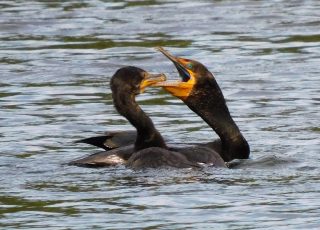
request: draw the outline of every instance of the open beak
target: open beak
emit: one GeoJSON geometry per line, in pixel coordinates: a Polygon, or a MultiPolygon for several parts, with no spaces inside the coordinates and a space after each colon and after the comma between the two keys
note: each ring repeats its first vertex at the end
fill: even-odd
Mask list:
{"type": "Polygon", "coordinates": [[[140,85],[140,93],[143,93],[146,87],[148,87],[154,85],[158,83],[164,82],[166,80],[166,76],[162,73],[160,74],[156,74],[146,73],[145,77],[142,81],[140,85]]]}
{"type": "Polygon", "coordinates": [[[154,85],[152,86],[155,86],[162,87],[174,96],[175,96],[183,100],[185,100],[190,94],[195,84],[195,73],[194,73],[186,67],[184,66],[189,62],[185,59],[173,56],[169,52],[165,50],[161,47],[158,47],[157,50],[164,54],[168,59],[172,61],[176,68],[182,80],[183,81],[179,81],[161,82],[154,85]]]}
{"type": "Polygon", "coordinates": [[[162,48],[163,47],[158,47],[157,50],[161,52],[163,54],[170,60],[171,60],[177,69],[177,70],[179,73],[180,77],[181,77],[183,82],[187,82],[191,77],[189,70],[184,67],[184,63],[185,64],[182,58],[176,57],[172,55],[167,51],[162,48]]]}

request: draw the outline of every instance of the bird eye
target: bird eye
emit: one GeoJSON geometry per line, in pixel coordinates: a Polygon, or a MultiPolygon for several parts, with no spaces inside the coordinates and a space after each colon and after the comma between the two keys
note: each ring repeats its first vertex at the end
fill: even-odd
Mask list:
{"type": "Polygon", "coordinates": [[[187,63],[186,67],[187,65],[187,68],[192,69],[193,68],[193,64],[191,63],[187,63]]]}

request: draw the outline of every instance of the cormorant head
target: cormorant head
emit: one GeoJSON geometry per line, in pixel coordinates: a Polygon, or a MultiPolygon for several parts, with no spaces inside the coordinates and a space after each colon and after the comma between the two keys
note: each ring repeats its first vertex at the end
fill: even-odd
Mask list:
{"type": "Polygon", "coordinates": [[[145,89],[145,88],[150,86],[159,82],[165,81],[167,79],[166,78],[164,74],[151,74],[139,68],[131,66],[129,66],[118,69],[111,79],[110,83],[111,87],[113,93],[117,93],[122,92],[127,95],[136,95],[142,93],[145,89]]]}
{"type": "Polygon", "coordinates": [[[178,81],[162,82],[155,85],[156,86],[161,86],[170,93],[174,96],[179,98],[184,101],[186,100],[191,93],[195,85],[200,85],[206,83],[209,78],[214,79],[214,77],[210,71],[201,63],[194,60],[177,57],[172,55],[161,47],[156,50],[158,50],[165,55],[168,59],[172,61],[176,68],[182,80],[178,81]]]}

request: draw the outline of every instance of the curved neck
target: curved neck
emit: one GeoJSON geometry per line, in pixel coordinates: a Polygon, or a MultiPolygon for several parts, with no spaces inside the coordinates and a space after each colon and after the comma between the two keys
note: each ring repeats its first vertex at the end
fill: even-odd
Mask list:
{"type": "Polygon", "coordinates": [[[192,110],[200,116],[217,134],[220,137],[222,146],[221,151],[221,157],[226,161],[230,161],[233,159],[248,159],[250,151],[249,146],[246,140],[243,136],[238,127],[232,118],[229,111],[225,100],[220,88],[214,78],[209,80],[209,84],[206,80],[206,84],[200,85],[195,85],[195,89],[191,92],[191,96],[187,99],[186,103],[189,107],[192,110]]]}
{"type": "Polygon", "coordinates": [[[115,106],[118,112],[128,120],[137,130],[137,136],[135,144],[135,150],[139,150],[150,147],[158,147],[167,148],[163,138],[160,133],[156,129],[152,121],[135,101],[135,95],[131,95],[127,93],[123,93],[117,95],[113,98],[115,106]]]}

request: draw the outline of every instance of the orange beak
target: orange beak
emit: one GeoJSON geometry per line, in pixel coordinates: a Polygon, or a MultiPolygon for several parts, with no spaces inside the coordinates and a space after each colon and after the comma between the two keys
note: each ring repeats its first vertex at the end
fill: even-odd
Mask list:
{"type": "Polygon", "coordinates": [[[176,67],[179,74],[182,79],[182,81],[169,81],[161,82],[154,85],[153,86],[163,87],[163,88],[174,96],[180,98],[181,100],[185,100],[191,93],[196,81],[195,74],[195,73],[190,70],[185,66],[188,61],[182,58],[176,57],[172,55],[161,47],[160,47],[156,49],[164,54],[168,59],[172,61],[175,66],[176,67]]]}
{"type": "Polygon", "coordinates": [[[140,93],[143,93],[145,89],[146,88],[154,85],[158,83],[164,82],[166,80],[166,76],[165,75],[161,73],[162,74],[152,74],[148,73],[142,81],[140,85],[140,93]]]}

